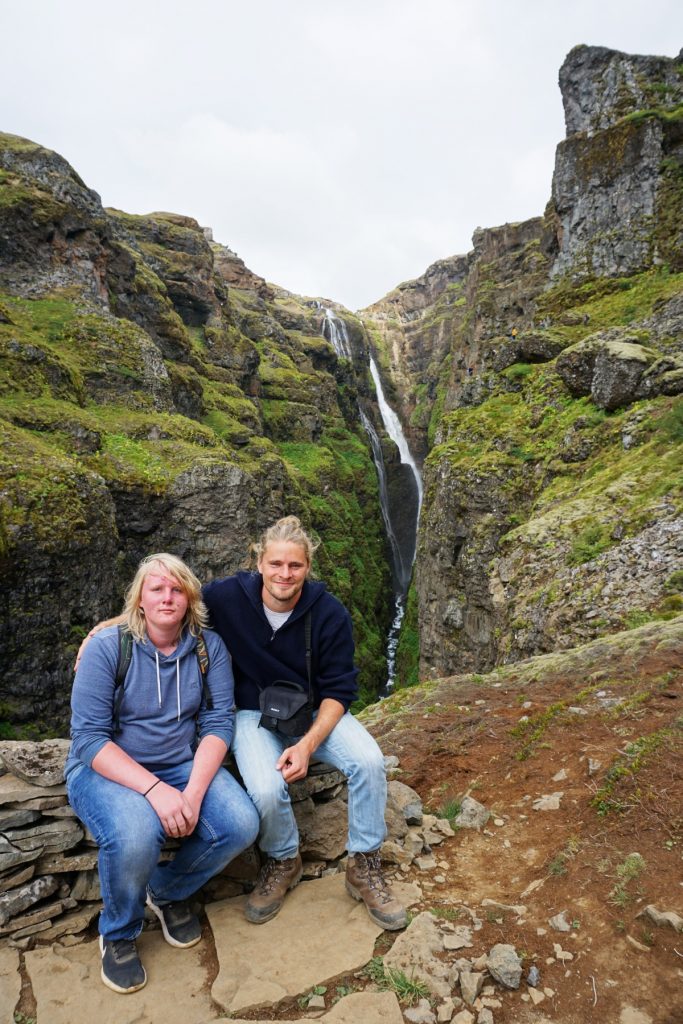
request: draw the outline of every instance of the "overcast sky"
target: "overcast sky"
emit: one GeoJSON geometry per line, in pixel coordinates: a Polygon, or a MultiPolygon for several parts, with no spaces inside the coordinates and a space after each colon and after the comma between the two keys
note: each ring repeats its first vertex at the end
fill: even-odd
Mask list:
{"type": "Polygon", "coordinates": [[[61,153],[108,205],[138,214],[163,209],[193,216],[238,253],[252,270],[297,293],[329,297],[355,310],[379,298],[402,281],[420,275],[434,260],[470,250],[472,230],[539,215],[549,199],[555,147],[565,134],[557,75],[565,55],[576,44],[602,45],[632,53],[676,55],[683,44],[683,6],[679,0],[349,0],[123,0],[106,5],[93,0],[0,0],[3,45],[0,66],[0,129],[24,136],[61,153]]]}

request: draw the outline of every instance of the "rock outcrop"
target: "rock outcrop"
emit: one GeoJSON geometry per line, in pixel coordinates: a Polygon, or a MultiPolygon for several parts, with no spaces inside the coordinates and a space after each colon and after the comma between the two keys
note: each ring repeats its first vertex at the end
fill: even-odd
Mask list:
{"type": "Polygon", "coordinates": [[[351,326],[359,357],[343,362],[322,334],[323,306],[266,284],[191,218],[167,212],[139,216],[107,209],[62,157],[24,139],[2,134],[0,144],[0,413],[3,453],[0,463],[0,558],[3,612],[0,637],[5,663],[0,690],[0,721],[5,729],[44,733],[66,728],[74,651],[89,624],[118,610],[122,592],[140,556],[168,548],[188,560],[203,580],[232,571],[244,563],[249,544],[266,524],[286,512],[299,513],[323,541],[317,570],[353,613],[365,699],[372,698],[386,677],[383,642],[391,617],[390,579],[376,476],[369,441],[358,419],[358,394],[372,414],[370,381],[362,355],[361,331],[351,326]]]}
{"type": "Polygon", "coordinates": [[[681,509],[676,479],[680,441],[680,395],[683,390],[683,323],[681,319],[683,119],[680,59],[633,56],[581,45],[569,54],[560,72],[568,136],[558,147],[551,199],[541,219],[475,232],[471,253],[442,262],[363,312],[382,370],[403,396],[403,409],[430,445],[424,468],[425,494],[413,586],[399,652],[399,681],[463,670],[483,671],[501,662],[574,644],[653,615],[669,616],[679,610],[681,553],[675,541],[681,509]],[[427,395],[427,409],[418,410],[419,394],[427,395]],[[643,557],[653,543],[655,558],[643,557]]]}

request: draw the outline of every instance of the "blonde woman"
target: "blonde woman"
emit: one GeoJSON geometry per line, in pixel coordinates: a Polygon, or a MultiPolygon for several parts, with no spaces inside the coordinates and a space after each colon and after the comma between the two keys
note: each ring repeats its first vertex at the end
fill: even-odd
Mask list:
{"type": "Polygon", "coordinates": [[[84,650],[76,674],[72,697],[72,743],[65,771],[70,802],[99,844],[99,875],[104,906],[99,922],[103,983],[120,993],[135,992],[147,982],[134,942],[142,929],[146,902],[159,918],[166,941],[184,949],[200,941],[201,927],[185,901],[255,839],[259,825],[257,812],[244,791],[221,766],[232,738],[234,714],[233,677],[225,644],[215,632],[202,630],[207,619],[198,579],[178,557],[160,552],[143,560],[126,595],[123,630],[131,649],[126,679],[117,684],[123,648],[117,625],[98,630],[84,650]],[[173,860],[158,864],[160,849],[169,836],[182,841],[173,860]]]}

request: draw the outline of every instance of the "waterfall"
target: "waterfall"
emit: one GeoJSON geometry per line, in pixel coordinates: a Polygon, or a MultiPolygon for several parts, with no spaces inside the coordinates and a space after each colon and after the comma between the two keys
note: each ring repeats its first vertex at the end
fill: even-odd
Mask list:
{"type": "Polygon", "coordinates": [[[334,312],[331,308],[325,308],[325,317],[322,327],[322,334],[333,346],[338,356],[348,359],[352,359],[352,354],[349,336],[345,322],[339,317],[334,312]]]}
{"type": "Polygon", "coordinates": [[[409,466],[414,478],[418,496],[418,504],[417,517],[418,519],[423,497],[423,488],[421,475],[411,454],[398,416],[391,408],[385,398],[378,370],[374,358],[370,355],[370,370],[375,385],[380,412],[385,429],[398,448],[400,453],[401,463],[409,466]]]}
{"type": "MultiPolygon", "coordinates": [[[[378,479],[381,510],[387,538],[390,545],[395,606],[394,615],[387,639],[387,681],[384,694],[392,690],[395,674],[396,655],[401,625],[405,612],[405,602],[415,556],[418,520],[423,494],[421,474],[410,452],[399,418],[386,400],[375,360],[370,355],[369,366],[375,386],[379,410],[385,430],[398,449],[400,460],[400,472],[393,471],[393,489],[390,485],[379,437],[371,420],[359,405],[360,420],[369,438],[378,479]]],[[[326,308],[321,330],[322,334],[333,346],[338,356],[352,360],[353,354],[346,324],[331,308],[326,308]]]]}
{"type": "Polygon", "coordinates": [[[391,547],[394,575],[399,588],[405,592],[409,583],[412,566],[411,562],[406,563],[390,517],[389,500],[386,471],[380,441],[374,426],[364,411],[359,409],[361,421],[370,441],[379,484],[381,510],[385,526],[385,530],[391,547]]]}
{"type": "MultiPolygon", "coordinates": [[[[395,610],[387,641],[387,681],[384,693],[390,692],[394,685],[396,657],[401,625],[405,614],[405,602],[416,551],[417,529],[423,497],[423,488],[421,474],[411,454],[398,416],[386,400],[375,359],[370,355],[370,371],[375,385],[379,409],[386,432],[398,447],[401,464],[409,468],[417,498],[407,509],[388,508],[385,518],[389,518],[393,525],[399,512],[408,513],[407,535],[395,561],[395,578],[397,582],[395,597],[395,610]]],[[[382,461],[382,472],[387,475],[382,461]]]]}

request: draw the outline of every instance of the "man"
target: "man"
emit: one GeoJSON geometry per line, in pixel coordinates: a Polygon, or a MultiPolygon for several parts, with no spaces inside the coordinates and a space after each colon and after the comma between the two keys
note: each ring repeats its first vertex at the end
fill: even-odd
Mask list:
{"type": "Polygon", "coordinates": [[[407,913],[392,894],[381,872],[380,847],[385,835],[386,782],[383,757],[375,741],[348,710],[356,694],[357,669],[353,665],[354,648],[350,616],[342,604],[327,592],[323,584],[309,579],[315,546],[295,516],[288,516],[267,529],[255,549],[259,574],[244,572],[206,584],[202,591],[213,625],[226,644],[233,660],[237,711],[232,749],[244,784],[260,815],[259,843],[267,858],[245,909],[247,920],[259,925],[278,914],[287,892],[299,882],[302,872],[298,832],[289,797],[288,784],[306,776],[312,755],[338,768],[348,779],[349,799],[347,889],[354,898],[363,901],[372,919],[384,929],[397,930],[407,926],[407,913]],[[259,691],[278,680],[290,680],[308,689],[305,621],[310,610],[312,685],[316,713],[313,723],[303,736],[291,738],[260,726],[259,691]]]}

